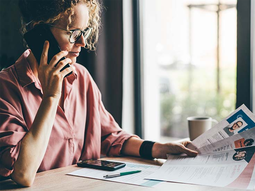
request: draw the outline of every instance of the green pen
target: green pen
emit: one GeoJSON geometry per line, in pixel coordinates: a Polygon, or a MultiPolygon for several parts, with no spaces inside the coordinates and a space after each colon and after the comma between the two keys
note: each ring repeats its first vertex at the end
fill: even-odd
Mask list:
{"type": "Polygon", "coordinates": [[[135,171],[122,172],[115,174],[113,174],[105,175],[104,178],[112,178],[121,176],[128,175],[141,172],[141,170],[137,170],[135,171]]]}

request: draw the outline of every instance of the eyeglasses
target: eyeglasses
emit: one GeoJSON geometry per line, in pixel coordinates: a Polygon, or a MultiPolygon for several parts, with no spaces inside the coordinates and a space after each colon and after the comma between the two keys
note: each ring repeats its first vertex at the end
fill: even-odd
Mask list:
{"type": "Polygon", "coordinates": [[[84,30],[77,29],[71,30],[67,30],[63,28],[58,27],[54,25],[49,25],[49,26],[60,29],[66,31],[70,33],[69,40],[70,43],[74,43],[78,41],[80,38],[82,34],[84,38],[86,41],[91,34],[92,30],[92,29],[93,28],[89,27],[84,30]]]}

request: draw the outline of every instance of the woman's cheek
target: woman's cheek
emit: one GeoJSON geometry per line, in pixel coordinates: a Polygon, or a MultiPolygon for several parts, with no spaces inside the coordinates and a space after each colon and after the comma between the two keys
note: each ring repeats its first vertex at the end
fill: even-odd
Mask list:
{"type": "Polygon", "coordinates": [[[69,43],[59,43],[59,46],[62,51],[69,51],[73,48],[71,47],[70,47],[69,43]]]}

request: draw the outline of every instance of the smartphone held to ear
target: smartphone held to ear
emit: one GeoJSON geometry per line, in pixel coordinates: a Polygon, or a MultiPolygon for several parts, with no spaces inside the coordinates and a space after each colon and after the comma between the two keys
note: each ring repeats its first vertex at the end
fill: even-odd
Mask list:
{"type": "MultiPolygon", "coordinates": [[[[50,47],[49,45],[48,58],[48,63],[50,62],[53,57],[54,56],[61,51],[58,44],[56,40],[51,32],[49,25],[43,24],[38,24],[32,29],[26,33],[24,34],[24,38],[26,41],[29,47],[32,51],[39,65],[44,44],[46,40],[49,41],[50,47]]],[[[71,65],[67,64],[61,70],[61,71],[70,66],[71,65]]],[[[66,58],[64,57],[60,59],[59,62],[64,59],[66,58]]]]}

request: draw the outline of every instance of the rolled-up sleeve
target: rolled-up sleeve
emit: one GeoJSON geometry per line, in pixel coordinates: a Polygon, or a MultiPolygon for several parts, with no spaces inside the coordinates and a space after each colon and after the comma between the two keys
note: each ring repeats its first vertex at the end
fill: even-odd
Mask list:
{"type": "Polygon", "coordinates": [[[132,137],[136,137],[139,138],[138,136],[128,133],[121,129],[112,116],[105,108],[101,100],[100,99],[99,108],[100,113],[101,129],[102,140],[101,147],[101,153],[106,155],[109,156],[120,156],[122,147],[125,141],[132,137]]]}
{"type": "Polygon", "coordinates": [[[93,79],[86,69],[80,68],[79,67],[79,71],[78,76],[81,76],[85,78],[79,85],[79,91],[82,92],[81,97],[81,103],[84,103],[84,107],[86,112],[78,114],[82,115],[86,114],[85,132],[84,136],[85,138],[81,155],[80,160],[91,159],[97,159],[101,157],[101,155],[114,156],[121,156],[121,150],[125,141],[132,137],[138,137],[138,136],[128,133],[122,130],[117,123],[113,117],[105,108],[101,98],[101,93],[93,79]]]}
{"type": "Polygon", "coordinates": [[[18,156],[20,146],[20,142],[25,135],[26,133],[25,129],[26,129],[24,120],[23,119],[20,115],[18,111],[8,102],[0,97],[0,176],[7,177],[12,173],[13,169],[14,162],[15,162],[18,156]]]}

